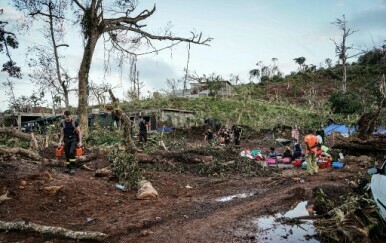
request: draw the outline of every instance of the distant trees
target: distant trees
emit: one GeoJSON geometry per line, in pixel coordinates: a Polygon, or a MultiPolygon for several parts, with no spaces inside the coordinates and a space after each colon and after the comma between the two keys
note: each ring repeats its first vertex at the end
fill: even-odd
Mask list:
{"type": "Polygon", "coordinates": [[[292,59],[299,65],[299,71],[303,71],[304,73],[305,69],[305,64],[306,58],[304,57],[300,57],[292,59]]]}
{"type": "Polygon", "coordinates": [[[251,83],[254,79],[257,80],[257,83],[262,82],[262,83],[266,82],[273,81],[281,80],[282,76],[282,74],[279,69],[277,63],[278,59],[277,58],[273,58],[271,59],[272,63],[271,65],[265,65],[263,61],[259,61],[256,65],[258,67],[249,71],[250,79],[251,83]]]}

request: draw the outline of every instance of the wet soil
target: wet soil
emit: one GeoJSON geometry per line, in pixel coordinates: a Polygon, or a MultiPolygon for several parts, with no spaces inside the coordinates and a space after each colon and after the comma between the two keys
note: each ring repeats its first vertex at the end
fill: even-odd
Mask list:
{"type": "MultiPolygon", "coordinates": [[[[189,173],[177,173],[156,171],[147,166],[143,174],[153,185],[160,195],[157,201],[136,200],[136,190],[124,192],[115,188],[116,181],[105,178],[95,177],[93,171],[78,169],[74,175],[64,174],[62,167],[48,167],[21,160],[19,161],[4,161],[0,163],[0,195],[7,191],[11,200],[0,202],[0,220],[4,221],[23,220],[49,226],[57,226],[79,231],[99,231],[109,235],[107,242],[257,242],[255,219],[260,216],[286,212],[301,201],[308,200],[312,201],[312,193],[315,188],[340,188],[350,191],[348,182],[366,170],[352,164],[342,169],[329,168],[321,170],[319,174],[314,176],[307,176],[306,171],[298,168],[282,170],[274,170],[271,174],[267,173],[246,178],[239,174],[229,174],[225,177],[217,176],[201,176],[189,173]],[[42,188],[55,185],[64,187],[55,195],[46,194],[42,188]],[[24,189],[19,188],[21,179],[28,183],[24,189]],[[46,176],[46,172],[50,173],[53,179],[49,180],[46,176]],[[230,197],[230,200],[220,200],[225,197],[230,197]],[[236,196],[242,194],[247,196],[236,196]]],[[[56,238],[29,232],[0,232],[0,242],[75,242],[71,240],[56,238]]],[[[88,163],[90,168],[101,168],[109,165],[106,156],[101,154],[97,160],[88,163]]],[[[52,156],[55,151],[42,151],[41,156],[52,156]]],[[[251,143],[245,147],[254,147],[251,143]]]]}

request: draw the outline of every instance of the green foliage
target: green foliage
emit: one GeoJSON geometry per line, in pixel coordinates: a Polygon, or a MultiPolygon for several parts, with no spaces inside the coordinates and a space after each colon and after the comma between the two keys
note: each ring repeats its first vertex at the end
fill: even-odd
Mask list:
{"type": "Polygon", "coordinates": [[[114,175],[118,178],[119,182],[125,186],[130,189],[135,188],[142,177],[142,174],[137,161],[135,155],[124,151],[121,151],[117,148],[113,148],[109,154],[108,158],[111,164],[112,171],[114,175]]]}
{"type": "MultiPolygon", "coordinates": [[[[260,95],[256,85],[245,87],[250,87],[252,99],[248,101],[246,107],[239,125],[243,125],[248,126],[256,130],[267,129],[272,129],[280,125],[298,125],[308,127],[319,127],[321,122],[317,111],[308,109],[303,107],[298,107],[294,105],[284,104],[268,103],[254,98],[260,95]]],[[[149,99],[142,102],[137,107],[130,103],[123,104],[125,110],[156,108],[170,108],[196,111],[196,121],[198,125],[202,124],[205,118],[217,119],[221,123],[225,124],[228,120],[237,121],[239,115],[240,109],[243,105],[245,97],[245,93],[233,98],[229,98],[212,99],[209,97],[205,97],[193,99],[183,98],[172,98],[164,97],[160,99],[149,99]]]]}
{"type": "Polygon", "coordinates": [[[341,196],[339,200],[334,201],[330,199],[321,191],[316,198],[318,204],[324,205],[324,212],[328,212],[329,217],[323,218],[315,222],[316,230],[319,236],[323,242],[378,242],[386,228],[386,223],[378,211],[374,201],[370,198],[369,194],[360,195],[353,193],[341,196]]]}
{"type": "Polygon", "coordinates": [[[0,145],[4,145],[4,146],[12,148],[15,147],[22,147],[20,148],[28,149],[30,146],[29,142],[23,140],[17,139],[19,138],[10,137],[6,135],[0,138],[0,145]]]}
{"type": "Polygon", "coordinates": [[[90,145],[98,146],[99,145],[112,145],[120,142],[121,138],[117,131],[96,127],[95,127],[89,131],[89,135],[86,139],[86,142],[90,145]]]}
{"type": "Polygon", "coordinates": [[[349,92],[337,91],[330,96],[329,102],[331,103],[331,109],[334,113],[343,114],[351,114],[356,113],[362,111],[363,107],[360,96],[357,92],[353,91],[349,92]]]}

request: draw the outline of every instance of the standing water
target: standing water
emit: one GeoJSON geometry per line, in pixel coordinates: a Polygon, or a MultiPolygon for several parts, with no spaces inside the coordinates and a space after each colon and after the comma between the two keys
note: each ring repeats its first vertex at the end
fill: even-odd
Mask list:
{"type": "Polygon", "coordinates": [[[311,242],[309,243],[320,242],[311,236],[315,236],[315,229],[313,225],[312,220],[301,220],[305,223],[291,225],[287,224],[283,224],[279,222],[276,222],[276,219],[283,217],[291,218],[295,217],[308,216],[308,212],[306,209],[307,201],[299,203],[294,209],[289,211],[283,215],[281,214],[276,214],[273,216],[266,216],[258,218],[255,222],[258,228],[258,233],[256,236],[257,242],[311,242]]]}

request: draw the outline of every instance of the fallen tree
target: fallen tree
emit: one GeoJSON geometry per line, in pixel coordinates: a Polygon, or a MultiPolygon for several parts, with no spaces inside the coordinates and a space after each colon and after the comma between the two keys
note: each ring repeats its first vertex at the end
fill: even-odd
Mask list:
{"type": "MultiPolygon", "coordinates": [[[[30,142],[30,146],[33,148],[38,149],[38,142],[36,138],[33,133],[30,134],[21,132],[13,128],[9,128],[3,127],[1,128],[0,129],[0,134],[4,134],[10,137],[14,137],[30,142]]],[[[40,140],[39,142],[41,142],[40,140]]]]}
{"type": "Polygon", "coordinates": [[[42,159],[42,157],[36,152],[28,150],[23,148],[17,147],[11,148],[1,145],[0,146],[0,156],[5,157],[10,157],[14,155],[20,155],[29,159],[36,161],[41,161],[42,159]]]}
{"type": "Polygon", "coordinates": [[[0,221],[0,230],[7,231],[15,230],[18,231],[32,231],[37,232],[41,234],[76,240],[85,240],[104,241],[109,235],[99,232],[79,231],[74,231],[60,227],[46,226],[29,222],[21,221],[10,222],[0,221]]]}
{"type": "Polygon", "coordinates": [[[348,138],[343,137],[342,135],[338,133],[334,133],[333,136],[333,140],[334,144],[331,148],[342,149],[355,150],[376,151],[386,151],[386,137],[378,137],[370,136],[365,139],[355,136],[351,136],[348,138]]]}

